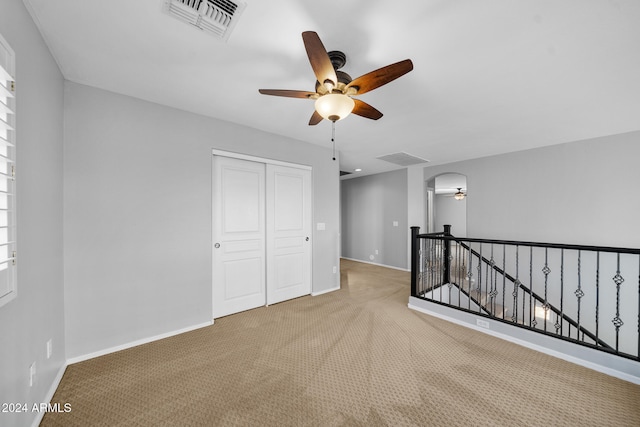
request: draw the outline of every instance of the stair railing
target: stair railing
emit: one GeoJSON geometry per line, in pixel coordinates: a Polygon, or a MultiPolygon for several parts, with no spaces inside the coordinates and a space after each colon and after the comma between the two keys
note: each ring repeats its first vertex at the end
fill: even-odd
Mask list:
{"type": "Polygon", "coordinates": [[[488,239],[457,238],[451,234],[451,227],[446,225],[442,233],[419,234],[419,227],[412,227],[411,296],[472,313],[621,356],[640,361],[640,249],[604,247],[488,239]],[[637,286],[631,285],[635,280],[630,278],[637,278],[637,286]]]}

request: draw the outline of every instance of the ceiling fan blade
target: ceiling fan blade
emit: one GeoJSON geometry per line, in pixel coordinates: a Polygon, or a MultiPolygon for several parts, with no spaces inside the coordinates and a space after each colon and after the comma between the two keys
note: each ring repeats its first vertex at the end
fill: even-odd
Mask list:
{"type": "Polygon", "coordinates": [[[382,113],[370,105],[358,99],[354,99],[355,103],[354,109],[352,110],[352,114],[354,114],[367,118],[374,120],[380,119],[383,115],[382,113]]]}
{"type": "Polygon", "coordinates": [[[314,110],[314,112],[311,118],[310,117],[309,125],[311,126],[316,125],[322,121],[323,119],[323,118],[318,112],[314,110]]]}
{"type": "Polygon", "coordinates": [[[283,90],[263,89],[259,89],[259,93],[267,95],[286,97],[307,99],[312,98],[318,94],[314,92],[292,90],[283,90]]]}
{"type": "Polygon", "coordinates": [[[302,32],[302,37],[309,60],[318,82],[323,85],[326,80],[331,81],[334,87],[336,86],[338,81],[337,76],[327,52],[317,33],[310,31],[302,32]]]}
{"type": "Polygon", "coordinates": [[[355,79],[346,86],[346,90],[353,88],[357,90],[357,94],[362,94],[377,88],[394,80],[409,72],[413,69],[412,60],[408,59],[381,68],[366,74],[355,79]]]}

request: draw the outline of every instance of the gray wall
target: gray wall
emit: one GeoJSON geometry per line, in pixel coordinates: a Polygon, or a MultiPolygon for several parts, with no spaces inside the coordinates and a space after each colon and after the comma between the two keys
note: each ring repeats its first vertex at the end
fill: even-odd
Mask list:
{"type": "Polygon", "coordinates": [[[435,231],[438,232],[442,231],[445,224],[451,225],[451,232],[454,236],[461,237],[466,237],[467,232],[466,227],[466,197],[461,200],[457,200],[451,195],[440,194],[435,196],[434,201],[435,231]]]}
{"type": "Polygon", "coordinates": [[[329,149],[120,95],[73,83],[65,83],[65,137],[64,160],[65,291],[67,352],[70,359],[209,322],[212,316],[211,167],[212,148],[313,166],[313,215],[315,223],[326,223],[326,230],[313,232],[313,293],[339,287],[339,275],[333,273],[333,267],[338,266],[339,190],[339,171],[329,149]]]}
{"type": "MultiPolygon", "coordinates": [[[[640,131],[576,142],[425,168],[423,177],[425,181],[443,172],[457,172],[467,176],[467,237],[537,241],[640,248],[640,222],[638,218],[640,199],[635,196],[640,179],[638,163],[640,156],[640,131]]],[[[416,192],[415,197],[424,197],[416,192]]]]}
{"type": "Polygon", "coordinates": [[[341,216],[342,238],[342,256],[353,259],[405,269],[408,267],[407,260],[407,242],[408,236],[407,213],[407,173],[405,169],[356,178],[341,181],[341,216]],[[398,226],[392,224],[397,220],[398,226]]]}
{"type": "MultiPolygon", "coordinates": [[[[56,377],[65,365],[63,294],[63,237],[62,233],[63,189],[63,77],[22,2],[18,0],[2,0],[0,4],[0,32],[16,53],[17,165],[17,215],[18,261],[17,265],[18,297],[0,309],[0,403],[34,403],[45,402],[56,377]],[[29,387],[29,365],[36,361],[36,385],[29,387]],[[46,359],[46,341],[52,338],[53,352],[51,359],[46,359]]],[[[38,414],[29,412],[20,414],[12,413],[0,413],[0,426],[30,425],[38,414]]]]}

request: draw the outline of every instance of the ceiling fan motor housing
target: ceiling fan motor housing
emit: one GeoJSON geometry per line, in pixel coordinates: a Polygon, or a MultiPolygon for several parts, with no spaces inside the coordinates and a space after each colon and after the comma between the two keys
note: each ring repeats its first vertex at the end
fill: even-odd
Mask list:
{"type": "Polygon", "coordinates": [[[337,70],[343,67],[346,63],[346,56],[343,52],[339,51],[329,51],[328,54],[330,60],[335,70],[337,70]]]}

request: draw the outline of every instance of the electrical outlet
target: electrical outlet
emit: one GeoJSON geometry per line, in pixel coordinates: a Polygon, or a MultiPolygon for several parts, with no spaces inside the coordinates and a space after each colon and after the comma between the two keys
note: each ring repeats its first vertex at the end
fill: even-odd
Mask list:
{"type": "Polygon", "coordinates": [[[377,250],[375,250],[375,255],[378,255],[379,253],[379,251],[377,250]]]}
{"type": "Polygon", "coordinates": [[[46,344],[46,355],[47,359],[51,358],[52,354],[52,339],[49,339],[46,344]]]}
{"type": "Polygon", "coordinates": [[[333,266],[333,274],[336,274],[337,272],[337,267],[335,266],[333,266]]]}
{"type": "Polygon", "coordinates": [[[35,384],[36,374],[36,363],[35,361],[30,365],[29,372],[29,386],[31,387],[35,384]]]}
{"type": "Polygon", "coordinates": [[[490,326],[489,322],[484,320],[478,319],[476,320],[477,326],[488,329],[490,328],[490,326]]]}

